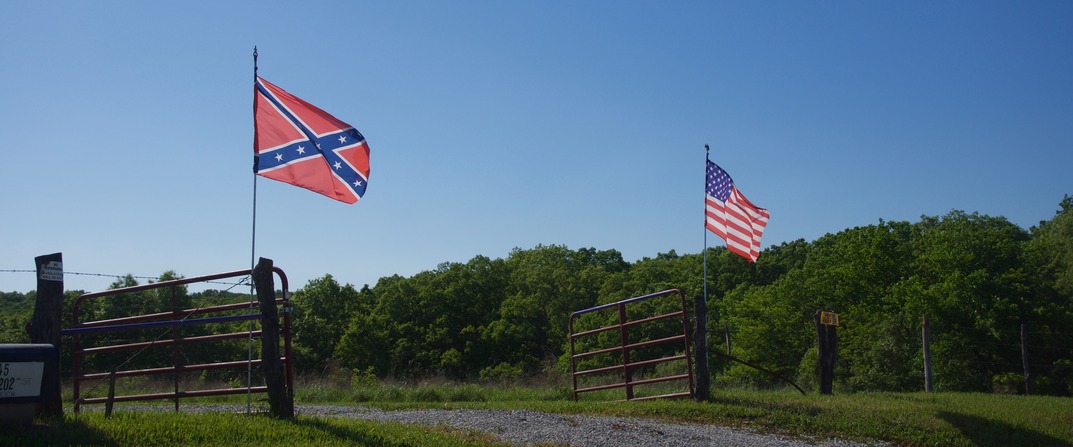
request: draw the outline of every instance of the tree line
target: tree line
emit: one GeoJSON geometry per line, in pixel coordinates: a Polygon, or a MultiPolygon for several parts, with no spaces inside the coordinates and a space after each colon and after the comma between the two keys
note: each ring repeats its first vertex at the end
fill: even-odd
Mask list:
{"type": "MultiPolygon", "coordinates": [[[[813,313],[820,308],[840,314],[838,362],[835,371],[836,391],[909,391],[923,389],[921,316],[929,315],[935,389],[942,391],[1016,391],[1023,387],[1021,324],[1028,328],[1030,360],[1038,393],[1073,395],[1073,197],[1066,196],[1052,218],[1026,230],[1001,217],[954,211],[942,216],[923,216],[918,222],[886,221],[829,234],[810,242],[798,240],[766,248],[754,265],[720,247],[707,249],[709,346],[724,346],[724,328],[730,335],[733,355],[815,387],[817,359],[813,313]]],[[[409,277],[393,275],[359,289],[325,274],[293,292],[296,368],[308,374],[342,371],[406,380],[436,376],[460,380],[509,380],[540,374],[561,376],[569,370],[568,318],[573,311],[672,288],[681,289],[690,300],[702,293],[703,253],[679,255],[673,251],[627,263],[617,250],[542,245],[529,249],[513,249],[505,259],[477,256],[465,262],[449,262],[409,277]]],[[[0,293],[0,304],[15,311],[0,316],[0,342],[22,342],[33,298],[32,293],[0,293]]],[[[99,319],[159,310],[163,297],[150,293],[101,302],[87,311],[99,319]]],[[[770,376],[744,366],[713,360],[713,384],[756,387],[780,386],[770,376]]],[[[181,290],[182,306],[201,306],[235,297],[224,291],[188,292],[181,290]]],[[[245,342],[211,348],[245,353],[245,342]]],[[[189,352],[190,357],[218,358],[222,352],[189,352]]],[[[112,287],[137,284],[128,276],[112,287]]],[[[68,291],[68,303],[81,293],[68,291]]],[[[121,361],[102,357],[101,363],[121,361]]]]}

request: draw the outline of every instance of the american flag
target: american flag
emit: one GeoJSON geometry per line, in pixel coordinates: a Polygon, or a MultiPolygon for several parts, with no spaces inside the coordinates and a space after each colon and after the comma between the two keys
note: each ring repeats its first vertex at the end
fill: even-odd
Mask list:
{"type": "Polygon", "coordinates": [[[705,200],[706,216],[705,227],[725,240],[729,250],[755,262],[759,255],[761,237],[770,217],[769,211],[753,204],[735,187],[732,178],[721,168],[708,159],[707,164],[706,196],[705,200]]]}
{"type": "Polygon", "coordinates": [[[255,125],[254,145],[255,155],[254,171],[258,175],[311,190],[336,200],[351,204],[357,202],[365,193],[370,172],[369,163],[370,149],[363,135],[351,126],[257,76],[255,83],[254,109],[255,125]]]}

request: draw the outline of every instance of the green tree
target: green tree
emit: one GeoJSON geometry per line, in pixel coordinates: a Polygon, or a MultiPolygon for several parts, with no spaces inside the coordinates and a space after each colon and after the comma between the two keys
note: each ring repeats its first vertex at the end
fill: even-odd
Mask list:
{"type": "Polygon", "coordinates": [[[1043,221],[1031,229],[1031,239],[1026,245],[1026,263],[1032,282],[1031,299],[1029,313],[1032,318],[1028,324],[1031,332],[1032,356],[1035,366],[1033,372],[1038,377],[1037,384],[1038,391],[1052,394],[1073,395],[1073,353],[1069,347],[1073,345],[1073,335],[1068,328],[1073,327],[1073,196],[1066,195],[1063,199],[1055,216],[1050,221],[1043,221]]]}
{"type": "Polygon", "coordinates": [[[1029,236],[1027,232],[1003,218],[954,211],[941,218],[923,218],[919,225],[921,232],[915,243],[915,269],[925,287],[922,298],[926,300],[915,307],[932,315],[934,339],[939,340],[934,347],[936,389],[963,391],[987,391],[993,378],[1019,364],[1019,352],[1016,348],[1019,342],[1018,328],[1028,315],[1029,290],[1028,278],[1023,268],[1023,247],[1029,236]],[[1013,348],[1000,350],[993,348],[1006,345],[1013,348]]]}
{"type": "Polygon", "coordinates": [[[291,301],[294,307],[292,340],[297,358],[295,368],[303,371],[323,371],[329,364],[333,357],[337,345],[344,334],[350,319],[360,306],[358,291],[350,284],[342,286],[330,274],[320,278],[311,280],[302,288],[292,294],[291,301]]]}
{"type": "Polygon", "coordinates": [[[1041,289],[1036,292],[1047,294],[1051,301],[1057,296],[1068,297],[1073,296],[1073,196],[1066,195],[1060,205],[1060,209],[1051,220],[1039,222],[1041,225],[1031,228],[1032,238],[1026,249],[1029,263],[1034,272],[1036,282],[1041,289]]]}
{"type": "Polygon", "coordinates": [[[594,306],[598,301],[605,282],[612,275],[626,270],[628,265],[617,251],[601,251],[591,248],[572,250],[564,246],[540,246],[530,250],[515,249],[507,261],[511,274],[505,298],[499,312],[499,319],[490,324],[484,336],[495,347],[492,353],[497,360],[496,365],[504,363],[527,372],[536,372],[542,363],[553,368],[557,360],[568,348],[567,334],[569,317],[572,312],[594,306]]]}
{"type": "Polygon", "coordinates": [[[24,329],[32,316],[34,303],[33,294],[24,294],[17,292],[0,292],[0,308],[4,309],[4,313],[0,317],[0,343],[29,343],[29,335],[24,329]]]}
{"type": "MultiPolygon", "coordinates": [[[[1047,337],[1038,347],[1052,353],[1036,356],[1046,365],[1041,380],[1064,384],[1073,376],[1073,359],[1063,338],[1072,324],[1073,200],[1066,196],[1056,217],[1027,232],[1001,217],[954,211],[940,217],[922,217],[919,222],[885,222],[829,234],[811,242],[798,240],[767,248],[753,264],[721,247],[708,249],[707,278],[701,278],[703,255],[668,252],[627,264],[616,250],[574,249],[555,245],[513,250],[505,260],[478,256],[466,263],[446,263],[411,277],[389,276],[358,293],[359,311],[351,311],[339,342],[331,354],[346,367],[374,371],[378,376],[413,377],[440,375],[455,378],[507,378],[536,372],[568,359],[567,325],[572,311],[672,288],[681,289],[689,300],[698,294],[707,280],[711,331],[716,334],[724,322],[731,330],[735,355],[780,372],[806,379],[815,375],[816,336],[812,315],[819,308],[840,313],[840,362],[836,368],[836,383],[843,390],[912,390],[921,387],[920,316],[931,315],[936,379],[940,390],[981,391],[1019,367],[1018,326],[1026,323],[1047,337]]],[[[716,364],[719,381],[762,386],[776,385],[769,377],[744,367],[716,364]]],[[[678,304],[653,302],[631,308],[631,317],[668,313],[678,304]]],[[[608,324],[618,316],[601,314],[579,323],[589,329],[608,324]]],[[[638,336],[659,337],[672,329],[652,327],[638,336]]],[[[1050,384],[1053,391],[1069,388],[1050,384]]]]}
{"type": "MultiPolygon", "coordinates": [[[[732,332],[732,345],[733,355],[789,377],[794,376],[804,355],[815,342],[815,331],[811,326],[812,316],[811,306],[801,305],[806,298],[802,293],[800,272],[793,273],[769,286],[754,286],[742,285],[730,293],[724,300],[724,306],[721,310],[732,332]]],[[[772,386],[778,384],[777,380],[757,370],[736,363],[729,366],[720,381],[761,386],[772,386]]]]}

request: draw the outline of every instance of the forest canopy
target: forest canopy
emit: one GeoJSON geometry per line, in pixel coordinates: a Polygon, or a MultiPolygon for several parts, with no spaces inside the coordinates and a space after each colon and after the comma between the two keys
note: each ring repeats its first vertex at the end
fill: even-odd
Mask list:
{"type": "MultiPolygon", "coordinates": [[[[1025,230],[1001,217],[954,211],[942,216],[923,216],[918,222],[886,221],[829,234],[812,241],[797,240],[765,248],[755,265],[721,247],[708,249],[707,279],[710,346],[724,345],[724,327],[732,339],[732,354],[815,387],[817,359],[813,313],[821,308],[838,312],[840,319],[836,388],[845,391],[907,391],[923,389],[921,319],[927,314],[931,322],[931,350],[936,390],[1015,392],[1022,387],[1021,326],[1025,327],[1037,392],[1073,395],[1073,198],[1067,195],[1052,218],[1025,230]]],[[[515,248],[506,258],[475,257],[465,262],[449,262],[409,277],[393,275],[359,289],[325,274],[294,292],[294,344],[299,372],[357,371],[382,378],[409,379],[444,377],[460,380],[510,380],[535,375],[563,375],[569,370],[567,322],[573,311],[672,288],[681,289],[690,300],[702,293],[703,254],[662,253],[630,263],[617,251],[540,244],[530,249],[515,248]]],[[[32,310],[34,293],[0,292],[0,303],[9,311],[0,317],[0,343],[27,342],[23,328],[32,310]]],[[[781,386],[768,376],[743,365],[715,362],[712,373],[716,385],[759,387],[781,386]]],[[[96,311],[102,318],[148,310],[157,298],[147,295],[101,305],[96,311]]],[[[230,292],[211,291],[188,294],[183,290],[184,306],[215,300],[230,292]]],[[[128,276],[112,287],[137,283],[128,276]]],[[[68,303],[80,292],[67,292],[68,303]]]]}

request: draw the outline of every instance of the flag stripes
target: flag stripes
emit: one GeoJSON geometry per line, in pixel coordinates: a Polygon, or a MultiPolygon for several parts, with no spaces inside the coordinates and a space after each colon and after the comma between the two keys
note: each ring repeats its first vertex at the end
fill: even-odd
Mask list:
{"type": "Polygon", "coordinates": [[[770,217],[768,210],[756,206],[743,195],[734,185],[728,174],[715,164],[708,160],[707,165],[707,179],[705,209],[706,218],[705,223],[706,228],[725,240],[728,250],[755,262],[759,255],[762,235],[770,217]]]}
{"type": "Polygon", "coordinates": [[[355,203],[364,195],[369,179],[369,147],[363,135],[351,126],[257,76],[255,84],[254,108],[255,122],[255,172],[261,176],[308,189],[346,203],[355,203]]]}

